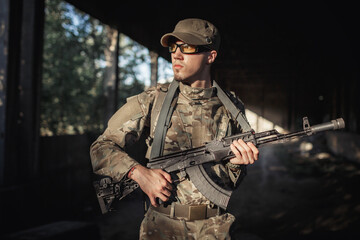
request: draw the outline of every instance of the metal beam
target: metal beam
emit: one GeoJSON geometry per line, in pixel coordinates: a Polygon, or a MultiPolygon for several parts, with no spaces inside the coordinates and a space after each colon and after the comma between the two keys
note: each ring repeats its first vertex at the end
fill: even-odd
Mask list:
{"type": "Polygon", "coordinates": [[[26,176],[29,178],[33,178],[38,174],[39,168],[38,152],[39,146],[40,103],[40,90],[41,76],[43,40],[44,12],[44,0],[28,0],[23,2],[22,27],[20,65],[19,88],[19,117],[18,122],[19,136],[22,136],[19,147],[21,147],[22,151],[19,155],[18,161],[26,162],[25,167],[18,168],[20,171],[20,176],[26,176]]]}
{"type": "Polygon", "coordinates": [[[44,15],[44,0],[30,0],[26,1],[9,1],[9,28],[8,32],[9,36],[9,54],[7,59],[6,94],[5,127],[6,131],[3,146],[5,149],[5,155],[2,162],[4,170],[2,180],[4,184],[10,183],[15,184],[34,178],[40,169],[38,160],[39,128],[39,114],[40,92],[43,35],[44,15]]]}
{"type": "Polygon", "coordinates": [[[9,0],[0,0],[0,60],[0,185],[4,184],[4,174],[5,168],[4,170],[5,160],[5,137],[6,131],[5,133],[6,127],[6,81],[7,77],[8,55],[9,44],[8,38],[9,38],[8,34],[9,24],[9,0]]]}

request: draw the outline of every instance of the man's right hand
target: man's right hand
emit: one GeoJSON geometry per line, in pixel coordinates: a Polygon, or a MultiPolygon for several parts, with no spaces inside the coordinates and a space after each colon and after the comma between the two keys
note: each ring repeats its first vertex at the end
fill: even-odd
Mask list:
{"type": "Polygon", "coordinates": [[[155,198],[161,199],[165,203],[171,195],[172,187],[171,182],[172,184],[171,176],[167,173],[161,169],[149,169],[141,165],[136,165],[132,173],[129,177],[130,178],[138,183],[143,192],[147,194],[153,206],[157,207],[159,206],[155,198]]]}

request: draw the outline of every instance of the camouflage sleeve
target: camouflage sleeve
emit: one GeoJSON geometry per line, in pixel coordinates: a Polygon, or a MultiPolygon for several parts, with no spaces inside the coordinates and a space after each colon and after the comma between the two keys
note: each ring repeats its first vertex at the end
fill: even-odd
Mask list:
{"type": "Polygon", "coordinates": [[[149,90],[128,99],[126,104],[121,107],[109,120],[107,128],[103,134],[99,136],[97,140],[91,145],[90,150],[91,161],[94,173],[100,175],[104,175],[109,176],[118,181],[122,180],[133,166],[139,164],[136,160],[129,156],[127,152],[127,148],[136,143],[139,139],[145,127],[149,126],[149,114],[154,98],[154,88],[150,88],[149,90]]]}

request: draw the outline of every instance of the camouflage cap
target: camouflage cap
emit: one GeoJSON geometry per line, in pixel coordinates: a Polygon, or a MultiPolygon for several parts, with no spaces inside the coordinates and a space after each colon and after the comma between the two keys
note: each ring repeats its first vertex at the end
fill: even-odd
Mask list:
{"type": "Polygon", "coordinates": [[[190,19],[185,19],[178,22],[174,29],[172,33],[168,33],[162,36],[161,41],[161,45],[168,48],[168,41],[170,37],[174,37],[186,43],[194,45],[205,45],[214,50],[218,51],[220,44],[220,35],[217,28],[211,23],[205,20],[194,18],[188,18],[190,19]]]}

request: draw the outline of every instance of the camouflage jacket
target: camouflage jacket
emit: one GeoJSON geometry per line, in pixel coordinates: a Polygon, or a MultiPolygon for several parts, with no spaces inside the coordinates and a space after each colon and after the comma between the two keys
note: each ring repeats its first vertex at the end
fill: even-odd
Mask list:
{"type": "MultiPolygon", "coordinates": [[[[155,100],[162,89],[167,89],[166,85],[158,84],[158,87],[153,87],[142,93],[128,99],[126,104],[117,111],[108,122],[108,126],[104,133],[92,144],[90,152],[93,169],[96,174],[109,176],[119,181],[125,179],[127,174],[131,168],[140,163],[127,153],[127,149],[134,145],[145,132],[147,136],[148,151],[147,156],[151,150],[151,139],[153,136],[153,128],[150,131],[151,113],[155,100]]],[[[241,132],[241,128],[222,104],[216,94],[216,88],[194,88],[180,83],[179,86],[180,91],[176,107],[171,119],[171,123],[166,135],[164,149],[164,155],[177,151],[200,146],[214,139],[220,139],[229,135],[241,132]]],[[[228,189],[232,189],[237,186],[241,175],[240,170],[234,172],[228,168],[227,164],[219,163],[215,164],[207,164],[206,169],[210,177],[222,187],[228,189]]],[[[175,195],[178,201],[183,204],[200,204],[211,203],[196,188],[189,178],[177,183],[175,195]]]]}

